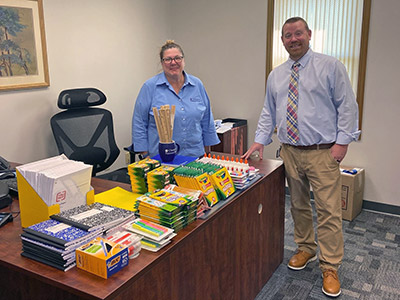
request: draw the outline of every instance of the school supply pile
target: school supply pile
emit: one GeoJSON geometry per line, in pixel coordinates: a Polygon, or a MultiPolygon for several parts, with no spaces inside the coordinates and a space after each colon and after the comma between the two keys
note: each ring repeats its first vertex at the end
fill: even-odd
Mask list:
{"type": "Polygon", "coordinates": [[[218,165],[226,168],[228,171],[237,189],[243,189],[249,186],[252,179],[253,179],[259,174],[259,170],[249,165],[247,161],[242,159],[226,156],[215,156],[214,154],[212,158],[210,154],[207,157],[206,155],[199,160],[200,162],[218,165]]]}
{"type": "Polygon", "coordinates": [[[161,166],[148,172],[147,175],[147,180],[148,192],[153,192],[159,189],[163,188],[167,185],[174,182],[172,171],[176,168],[175,167],[166,165],[161,165],[161,166]]]}
{"type": "Polygon", "coordinates": [[[153,222],[173,229],[177,231],[183,227],[181,221],[183,214],[183,206],[177,206],[153,199],[146,195],[141,195],[137,200],[135,204],[136,211],[136,215],[139,217],[153,222]]]}
{"type": "Polygon", "coordinates": [[[186,195],[192,197],[198,201],[197,208],[197,218],[198,218],[203,215],[206,211],[210,210],[211,208],[206,200],[202,191],[188,188],[175,185],[176,184],[170,184],[166,186],[163,189],[175,191],[186,195]]]}
{"type": "Polygon", "coordinates": [[[157,168],[161,166],[161,163],[158,161],[147,157],[145,159],[129,164],[127,168],[130,179],[131,184],[132,192],[142,194],[148,192],[147,174],[152,170],[157,168]]]}
{"type": "Polygon", "coordinates": [[[171,240],[176,234],[174,230],[166,227],[144,219],[138,218],[127,224],[123,226],[127,230],[137,234],[142,237],[141,242],[142,248],[149,251],[156,252],[171,242],[171,240]]]}
{"type": "MultiPolygon", "coordinates": [[[[81,205],[50,216],[51,219],[35,224],[23,229],[21,236],[23,247],[21,255],[49,265],[64,271],[66,271],[76,265],[76,254],[77,249],[85,245],[94,243],[93,240],[102,236],[106,232],[111,242],[126,247],[129,258],[136,257],[141,249],[139,237],[127,232],[124,234],[118,231],[119,227],[134,219],[135,215],[133,211],[120,208],[96,202],[90,205],[81,205]]],[[[107,255],[102,258],[110,259],[107,255]]]]}
{"type": "Polygon", "coordinates": [[[148,157],[144,159],[134,163],[128,165],[128,173],[130,177],[132,192],[140,194],[144,194],[148,192],[152,192],[156,190],[160,189],[169,184],[175,182],[174,180],[172,171],[173,171],[175,167],[170,165],[161,165],[160,161],[148,157]]]}
{"type": "Polygon", "coordinates": [[[136,215],[143,219],[165,226],[172,229],[177,232],[193,222],[197,217],[198,198],[171,190],[162,189],[156,191],[153,193],[148,193],[138,198],[135,207],[137,210],[136,215]]]}
{"type": "Polygon", "coordinates": [[[141,241],[142,237],[141,236],[134,233],[123,230],[120,231],[118,230],[109,235],[108,235],[106,239],[115,243],[120,244],[127,247],[128,249],[128,254],[130,259],[136,258],[140,253],[141,247],[141,241]]]}
{"type": "Polygon", "coordinates": [[[235,192],[235,187],[229,173],[226,168],[218,165],[208,163],[204,163],[200,161],[193,161],[184,166],[180,166],[173,171],[175,180],[178,186],[185,187],[202,191],[210,207],[214,206],[218,201],[223,200],[235,192]]]}
{"type": "Polygon", "coordinates": [[[22,256],[38,261],[61,270],[66,271],[70,269],[76,265],[76,261],[75,250],[82,245],[101,235],[103,231],[99,230],[90,232],[58,221],[50,219],[30,226],[24,229],[21,235],[22,245],[22,256]]]}

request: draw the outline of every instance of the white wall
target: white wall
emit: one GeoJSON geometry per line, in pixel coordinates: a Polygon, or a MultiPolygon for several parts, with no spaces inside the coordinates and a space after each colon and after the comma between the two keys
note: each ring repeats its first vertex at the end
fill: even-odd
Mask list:
{"type": "MultiPolygon", "coordinates": [[[[50,116],[57,112],[56,99],[62,89],[77,87],[94,86],[103,90],[109,98],[105,106],[113,112],[118,144],[120,148],[129,144],[131,139],[131,117],[136,96],[143,82],[160,70],[157,54],[160,46],[167,39],[174,39],[183,46],[186,56],[186,70],[202,79],[211,98],[214,116],[218,118],[232,117],[248,119],[250,145],[253,141],[254,133],[264,98],[265,83],[266,15],[266,0],[243,1],[239,0],[117,0],[113,1],[97,0],[70,0],[66,6],[63,0],[44,0],[44,10],[51,85],[45,89],[0,92],[0,126],[0,154],[10,160],[25,163],[57,154],[49,124],[50,116]]],[[[400,41],[397,37],[397,29],[400,25],[400,2],[396,0],[387,0],[381,5],[372,4],[363,118],[363,132],[361,141],[352,144],[343,165],[364,167],[366,171],[364,199],[371,201],[400,206],[397,178],[399,165],[398,153],[400,142],[396,134],[390,138],[389,129],[396,126],[400,111],[400,102],[395,91],[398,62],[397,57],[400,41]]],[[[275,139],[274,143],[264,149],[264,157],[273,158],[279,143],[275,139]]],[[[112,169],[124,165],[123,154],[112,169]]]]}
{"type": "Polygon", "coordinates": [[[259,0],[254,1],[230,0],[172,0],[174,11],[172,31],[176,37],[177,42],[180,42],[185,52],[186,70],[202,80],[210,97],[215,118],[224,118],[228,117],[241,118],[249,120],[249,132],[255,132],[256,122],[250,121],[258,119],[265,92],[266,13],[267,7],[267,1],[259,0]]]}
{"type": "MultiPolygon", "coordinates": [[[[30,90],[20,90],[9,92],[0,92],[0,101],[2,116],[0,120],[0,155],[11,161],[25,163],[58,154],[49,123],[50,117],[58,111],[57,98],[61,90],[79,87],[97,87],[105,93],[108,99],[104,106],[113,112],[117,143],[121,149],[131,144],[131,121],[134,103],[138,92],[143,82],[160,70],[158,56],[159,46],[169,37],[168,6],[165,0],[119,0],[115,1],[97,0],[68,0],[68,4],[62,0],[43,0],[50,81],[50,87],[30,90]]],[[[114,168],[125,164],[124,155],[121,154],[114,168]]]]}
{"type": "MultiPolygon", "coordinates": [[[[172,31],[186,50],[186,69],[202,79],[211,98],[215,118],[234,117],[247,119],[249,127],[249,146],[253,142],[255,129],[264,99],[265,84],[264,79],[265,70],[266,28],[267,9],[265,0],[242,1],[238,0],[172,0],[175,11],[172,31]]],[[[389,137],[389,129],[395,126],[400,112],[400,103],[395,91],[397,73],[396,66],[400,67],[397,57],[400,41],[397,37],[400,24],[400,0],[387,0],[381,5],[372,2],[363,121],[362,140],[351,145],[343,165],[362,167],[366,169],[366,178],[364,194],[365,200],[400,206],[398,191],[399,158],[397,154],[400,148],[400,142],[397,136],[389,137]]],[[[279,144],[275,136],[274,143],[264,149],[264,158],[274,158],[279,144]]]]}

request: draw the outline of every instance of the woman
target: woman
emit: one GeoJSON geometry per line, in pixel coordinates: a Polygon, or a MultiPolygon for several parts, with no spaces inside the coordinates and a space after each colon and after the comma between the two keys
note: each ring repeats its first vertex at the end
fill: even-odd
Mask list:
{"type": "Polygon", "coordinates": [[[185,62],[183,50],[179,45],[172,41],[168,41],[161,47],[160,54],[160,58],[163,71],[155,76],[146,81],[142,87],[136,100],[132,125],[132,132],[134,151],[151,157],[158,154],[158,149],[159,139],[152,108],[156,106],[158,110],[163,105],[175,105],[176,109],[173,133],[173,140],[180,145],[179,155],[198,157],[203,155],[205,151],[204,147],[214,145],[220,142],[216,133],[213,117],[208,96],[202,83],[199,79],[189,74],[184,71],[185,62]]]}

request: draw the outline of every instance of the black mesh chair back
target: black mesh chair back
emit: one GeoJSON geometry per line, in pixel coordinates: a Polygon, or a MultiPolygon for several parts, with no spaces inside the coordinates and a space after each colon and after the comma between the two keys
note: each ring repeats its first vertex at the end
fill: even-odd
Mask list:
{"type": "Polygon", "coordinates": [[[106,96],[99,90],[94,88],[67,89],[60,93],[58,100],[58,107],[65,110],[56,114],[52,117],[50,122],[54,137],[60,154],[64,153],[70,159],[84,162],[93,166],[93,176],[102,171],[110,167],[116,160],[120,152],[115,140],[113,126],[113,120],[111,112],[105,109],[94,107],[106,103],[106,96]]]}

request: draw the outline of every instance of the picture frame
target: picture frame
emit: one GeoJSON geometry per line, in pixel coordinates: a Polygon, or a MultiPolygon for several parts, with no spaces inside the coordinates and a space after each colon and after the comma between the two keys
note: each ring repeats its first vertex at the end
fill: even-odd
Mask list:
{"type": "Polygon", "coordinates": [[[49,77],[44,23],[43,6],[42,0],[0,0],[0,91],[46,87],[50,85],[49,77]]]}

